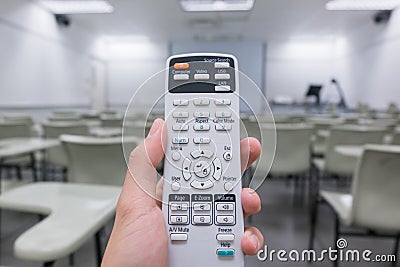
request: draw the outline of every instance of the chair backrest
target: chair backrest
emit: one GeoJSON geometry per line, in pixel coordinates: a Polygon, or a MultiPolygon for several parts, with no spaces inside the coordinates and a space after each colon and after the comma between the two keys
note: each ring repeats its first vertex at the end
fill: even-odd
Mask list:
{"type": "MultiPolygon", "coordinates": [[[[65,134],[74,135],[89,135],[89,130],[87,125],[83,123],[69,122],[46,122],[42,124],[45,138],[56,138],[58,139],[61,135],[65,134]]],[[[66,154],[63,146],[57,146],[59,147],[54,147],[47,150],[47,161],[54,164],[66,167],[68,163],[66,154]]]]}
{"type": "MultiPolygon", "coordinates": [[[[103,138],[99,138],[84,136],[62,135],[60,138],[66,150],[68,159],[68,180],[72,182],[113,185],[122,186],[125,176],[127,168],[122,147],[122,137],[103,138]]],[[[134,148],[137,144],[137,139],[133,140],[124,137],[124,147],[130,147],[134,148]]]]}
{"type": "Polygon", "coordinates": [[[359,226],[373,229],[400,232],[400,163],[400,146],[378,145],[367,145],[359,162],[354,176],[352,192],[353,197],[352,220],[353,224],[359,226]]]}
{"type": "MultiPolygon", "coordinates": [[[[276,124],[276,149],[274,159],[270,171],[270,173],[274,175],[304,173],[310,169],[311,137],[312,131],[312,127],[304,124],[276,124]]],[[[274,129],[271,127],[262,126],[263,136],[268,136],[274,129]]],[[[271,153],[271,149],[267,146],[263,146],[262,151],[263,154],[271,153]]]]}
{"type": "Polygon", "coordinates": [[[106,116],[108,117],[102,116],[101,119],[101,126],[104,127],[122,127],[123,123],[123,119],[122,117],[114,116],[106,116]]]}
{"type": "Polygon", "coordinates": [[[1,122],[0,125],[0,139],[10,138],[29,137],[31,136],[31,126],[28,124],[24,122],[1,122]]]}
{"type": "Polygon", "coordinates": [[[400,132],[398,131],[396,131],[393,135],[392,144],[396,145],[400,145],[400,132]]]}
{"type": "Polygon", "coordinates": [[[335,147],[339,145],[354,145],[377,144],[382,144],[386,132],[386,128],[382,127],[351,125],[339,125],[331,128],[327,143],[327,147],[325,156],[326,158],[326,171],[340,175],[352,175],[354,171],[357,162],[356,158],[338,154],[335,150],[335,147]]]}

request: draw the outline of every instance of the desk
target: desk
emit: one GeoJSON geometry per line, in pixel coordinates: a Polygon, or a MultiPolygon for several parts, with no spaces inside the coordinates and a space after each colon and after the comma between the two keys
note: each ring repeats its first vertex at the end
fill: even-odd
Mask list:
{"type": "Polygon", "coordinates": [[[121,136],[122,134],[122,128],[120,127],[97,127],[90,129],[90,133],[95,136],[98,137],[104,137],[121,136]]]}
{"type": "MultiPolygon", "coordinates": [[[[40,151],[44,151],[46,149],[60,145],[60,141],[56,139],[27,138],[8,138],[0,140],[0,167],[3,160],[7,158],[10,158],[23,155],[30,155],[34,166],[34,180],[37,181],[37,173],[35,168],[36,164],[36,161],[34,156],[34,152],[40,151]]],[[[45,170],[46,166],[43,163],[43,171],[42,173],[44,181],[45,179],[45,170]]],[[[1,175],[0,177],[0,193],[1,191],[1,175]]]]}
{"type": "Polygon", "coordinates": [[[60,258],[66,257],[81,247],[92,235],[96,234],[96,241],[98,266],[100,266],[101,258],[102,254],[100,248],[100,237],[98,233],[105,223],[113,217],[115,213],[115,208],[121,189],[120,187],[100,185],[84,184],[77,184],[49,182],[39,182],[20,187],[6,192],[0,196],[0,207],[3,209],[43,214],[48,216],[43,220],[36,224],[17,238],[14,244],[14,252],[17,257],[25,260],[46,262],[51,263],[60,258]]]}
{"type": "Polygon", "coordinates": [[[339,146],[335,146],[335,152],[336,152],[342,155],[347,156],[359,158],[362,154],[364,150],[364,148],[363,146],[351,145],[337,145],[339,146]]]}

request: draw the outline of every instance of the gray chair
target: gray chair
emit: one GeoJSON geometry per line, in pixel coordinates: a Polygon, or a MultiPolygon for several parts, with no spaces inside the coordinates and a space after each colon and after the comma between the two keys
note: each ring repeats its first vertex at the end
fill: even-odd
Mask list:
{"type": "Polygon", "coordinates": [[[325,174],[344,176],[350,176],[354,173],[354,169],[356,165],[357,159],[341,155],[335,151],[335,147],[339,145],[354,145],[377,144],[382,144],[386,132],[386,128],[369,126],[351,125],[343,125],[339,126],[331,127],[329,138],[328,136],[325,159],[314,159],[313,163],[319,171],[325,174]]]}
{"type": "MultiPolygon", "coordinates": [[[[303,186],[305,183],[306,177],[311,177],[311,143],[312,127],[304,124],[276,124],[274,129],[273,125],[262,125],[261,130],[264,137],[273,136],[276,127],[276,148],[274,158],[269,172],[272,177],[276,176],[293,177],[295,182],[295,190],[299,189],[298,187],[299,181],[303,186]]],[[[268,160],[265,160],[265,157],[270,157],[273,149],[270,145],[262,145],[262,153],[259,166],[258,167],[262,173],[268,173],[268,160]]],[[[304,188],[302,185],[300,188],[302,193],[304,188]]]]}
{"type": "MultiPolygon", "coordinates": [[[[65,134],[76,135],[89,135],[89,130],[87,125],[83,123],[75,122],[44,122],[42,125],[44,133],[44,138],[54,138],[58,139],[61,135],[65,134]]],[[[46,155],[46,161],[51,164],[61,167],[64,175],[64,180],[66,180],[66,174],[68,162],[64,147],[61,146],[48,149],[46,155]]]]}
{"type": "MultiPolygon", "coordinates": [[[[25,122],[25,117],[23,118],[16,119],[16,116],[12,116],[15,120],[0,122],[0,139],[13,138],[31,138],[32,134],[31,128],[32,124],[26,121],[25,122]]],[[[36,172],[34,164],[35,160],[30,156],[20,156],[8,159],[0,162],[0,176],[1,174],[1,167],[10,168],[15,168],[17,172],[18,179],[22,180],[22,168],[29,167],[32,171],[35,178],[35,172],[36,172]]],[[[7,120],[11,120],[9,116],[7,120]]]]}
{"type": "Polygon", "coordinates": [[[400,181],[399,177],[400,169],[400,146],[376,145],[366,145],[362,155],[355,170],[351,193],[344,193],[332,192],[321,190],[318,197],[311,210],[311,231],[309,243],[310,250],[313,248],[318,212],[318,203],[327,203],[332,209],[335,215],[335,247],[337,248],[336,240],[343,236],[355,236],[372,235],[395,238],[394,255],[398,251],[400,232],[400,181]],[[340,226],[363,229],[364,233],[347,231],[342,231],[340,226]]]}
{"type": "MultiPolygon", "coordinates": [[[[122,186],[125,177],[127,166],[124,156],[122,146],[122,137],[100,138],[85,136],[63,135],[60,138],[66,151],[68,160],[68,180],[71,182],[75,182],[95,184],[114,185],[122,186]]],[[[133,148],[141,141],[137,138],[129,137],[124,138],[124,146],[133,148]]]]}

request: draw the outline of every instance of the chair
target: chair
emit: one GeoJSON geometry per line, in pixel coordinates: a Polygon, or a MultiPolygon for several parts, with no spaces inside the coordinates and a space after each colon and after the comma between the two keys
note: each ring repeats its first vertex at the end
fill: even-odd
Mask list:
{"type": "Polygon", "coordinates": [[[122,127],[123,123],[123,118],[120,116],[113,115],[111,116],[101,116],[101,126],[104,127],[122,127]]]}
{"type": "Polygon", "coordinates": [[[327,136],[329,136],[329,132],[330,128],[334,126],[343,124],[344,123],[344,119],[340,118],[333,118],[313,117],[309,117],[311,118],[307,118],[306,122],[312,125],[314,130],[313,131],[313,136],[312,149],[313,155],[318,157],[322,157],[325,155],[326,151],[327,140],[327,136]],[[321,134],[321,132],[326,133],[328,134],[321,134]]]}
{"type": "Polygon", "coordinates": [[[352,185],[352,190],[350,194],[332,192],[321,190],[318,197],[311,210],[311,230],[309,244],[309,248],[312,249],[314,240],[317,221],[319,203],[327,203],[332,209],[335,215],[335,247],[338,248],[336,242],[341,236],[361,236],[372,235],[395,238],[394,255],[398,251],[400,232],[400,181],[399,177],[400,169],[400,146],[376,145],[365,145],[363,153],[354,172],[354,177],[352,185]],[[340,229],[342,225],[348,227],[364,229],[364,233],[345,232],[340,229]]]}
{"type": "Polygon", "coordinates": [[[339,154],[335,151],[335,147],[339,145],[354,145],[377,144],[382,144],[387,129],[380,127],[353,125],[342,125],[331,128],[329,137],[328,138],[325,159],[314,159],[313,163],[317,168],[322,173],[340,176],[350,176],[353,174],[357,159],[353,157],[349,157],[339,154]]]}
{"type": "MultiPolygon", "coordinates": [[[[62,134],[79,135],[89,135],[89,130],[86,124],[77,122],[45,122],[41,125],[43,126],[44,134],[45,138],[59,138],[62,134]]],[[[58,166],[62,167],[64,175],[66,174],[66,168],[68,163],[66,154],[63,146],[55,147],[47,150],[47,159],[46,157],[47,162],[52,164],[58,166]]],[[[64,181],[67,178],[64,176],[64,181]]]]}
{"type": "MultiPolygon", "coordinates": [[[[20,118],[18,119],[14,116],[15,121],[5,121],[0,123],[0,139],[13,138],[28,138],[32,136],[31,128],[31,124],[26,122],[25,119],[20,118]]],[[[14,168],[17,170],[18,179],[22,180],[22,175],[21,168],[25,167],[31,168],[35,178],[35,172],[36,172],[34,164],[34,159],[30,156],[19,156],[17,157],[8,159],[0,162],[0,166],[14,168]]],[[[11,120],[9,116],[7,120],[11,120]]],[[[1,167],[0,170],[1,173],[1,167]]]]}
{"type": "Polygon", "coordinates": [[[393,136],[392,140],[392,144],[399,145],[400,145],[400,132],[398,131],[396,131],[393,136]]]}
{"type": "MultiPolygon", "coordinates": [[[[100,138],[85,136],[63,135],[60,138],[65,148],[68,160],[68,180],[71,182],[75,182],[95,184],[114,185],[122,186],[125,176],[127,167],[122,148],[122,137],[100,138]]],[[[128,146],[132,148],[136,146],[140,140],[134,137],[124,138],[124,146],[128,146]]]]}
{"type": "Polygon", "coordinates": [[[310,174],[311,168],[311,141],[312,127],[304,124],[276,124],[274,129],[273,125],[267,125],[263,124],[261,128],[263,137],[273,136],[276,127],[276,146],[275,155],[271,155],[271,151],[274,151],[270,144],[264,145],[263,143],[260,164],[258,167],[261,173],[268,173],[268,169],[271,176],[287,176],[285,177],[293,176],[295,179],[295,189],[297,189],[298,181],[310,174]],[[269,157],[274,156],[270,171],[265,155],[270,155],[269,157]]]}

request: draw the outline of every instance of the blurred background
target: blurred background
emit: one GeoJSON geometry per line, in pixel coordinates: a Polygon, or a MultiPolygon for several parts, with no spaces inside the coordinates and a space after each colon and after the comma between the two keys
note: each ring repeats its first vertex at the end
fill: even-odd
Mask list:
{"type": "MultiPolygon", "coordinates": [[[[245,132],[257,138],[273,136],[276,128],[277,144],[275,156],[267,181],[258,189],[264,210],[245,221],[260,228],[266,237],[266,242],[271,249],[326,249],[343,236],[352,249],[371,249],[375,254],[398,255],[400,226],[400,120],[399,116],[400,94],[400,0],[201,0],[0,0],[0,215],[0,266],[95,266],[99,264],[112,227],[115,205],[126,170],[124,155],[141,142],[155,118],[164,116],[162,103],[147,114],[156,97],[165,93],[162,81],[131,107],[122,129],[124,115],[131,98],[148,78],[164,69],[168,57],[176,54],[196,52],[212,52],[233,54],[238,58],[239,70],[251,78],[269,103],[274,120],[262,100],[244,87],[240,92],[252,108],[241,110],[243,137],[245,132]],[[96,207],[81,203],[103,203],[96,207]],[[121,137],[123,131],[125,135],[123,152],[121,137]]],[[[256,167],[260,169],[256,174],[262,179],[269,170],[271,144],[265,142],[261,159],[243,177],[244,185],[248,184],[256,167]]],[[[254,257],[246,257],[246,266],[310,266],[308,262],[263,262],[254,257]]],[[[386,262],[340,262],[344,266],[394,266],[393,259],[386,262]]],[[[316,266],[329,266],[336,263],[327,260],[310,264],[316,266]]]]}

